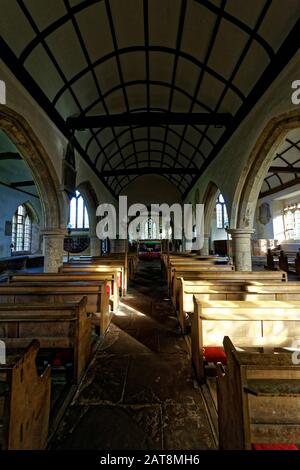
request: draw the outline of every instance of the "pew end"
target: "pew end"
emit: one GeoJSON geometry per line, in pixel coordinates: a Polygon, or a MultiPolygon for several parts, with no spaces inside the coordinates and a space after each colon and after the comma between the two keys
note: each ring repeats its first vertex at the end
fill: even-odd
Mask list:
{"type": "Polygon", "coordinates": [[[39,341],[33,340],[23,354],[9,361],[4,365],[0,365],[0,385],[2,392],[0,395],[0,401],[3,414],[2,429],[2,438],[1,448],[8,450],[37,450],[45,449],[48,437],[48,432],[50,408],[51,380],[50,374],[51,370],[49,365],[40,376],[37,371],[36,360],[40,345],[39,341]]]}
{"type": "Polygon", "coordinates": [[[287,445],[300,442],[300,366],[292,363],[292,354],[287,352],[276,352],[278,353],[240,351],[236,349],[229,337],[224,337],[223,345],[227,358],[227,365],[225,370],[219,363],[217,367],[217,388],[219,432],[219,446],[221,450],[250,450],[255,443],[276,445],[281,444],[287,445]]]}

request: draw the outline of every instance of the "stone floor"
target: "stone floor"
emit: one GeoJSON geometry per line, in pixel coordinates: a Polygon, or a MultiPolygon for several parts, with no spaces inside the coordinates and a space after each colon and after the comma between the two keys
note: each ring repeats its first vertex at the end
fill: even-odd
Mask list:
{"type": "Polygon", "coordinates": [[[72,403],[69,407],[52,442],[52,449],[82,449],[115,450],[133,449],[147,450],[180,449],[184,450],[197,449],[215,449],[215,444],[201,392],[194,377],[186,343],[180,332],[171,304],[167,297],[166,286],[162,281],[159,261],[140,262],[138,271],[104,339],[99,345],[88,371],[72,403]]]}

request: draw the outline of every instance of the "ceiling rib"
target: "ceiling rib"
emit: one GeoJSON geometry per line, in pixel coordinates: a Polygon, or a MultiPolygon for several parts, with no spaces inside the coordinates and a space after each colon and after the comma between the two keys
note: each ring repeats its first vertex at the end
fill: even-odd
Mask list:
{"type": "Polygon", "coordinates": [[[151,126],[170,125],[209,125],[229,127],[232,123],[233,119],[231,113],[162,113],[146,112],[144,113],[135,113],[111,114],[106,116],[102,115],[94,116],[83,116],[69,117],[66,122],[67,127],[71,130],[84,130],[88,128],[123,127],[124,126],[139,125],[143,127],[151,126]]]}

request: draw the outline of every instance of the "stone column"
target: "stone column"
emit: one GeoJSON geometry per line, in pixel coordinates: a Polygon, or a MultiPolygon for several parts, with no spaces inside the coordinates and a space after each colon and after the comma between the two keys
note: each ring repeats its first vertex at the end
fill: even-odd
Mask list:
{"type": "Polygon", "coordinates": [[[252,271],[251,245],[251,236],[255,230],[251,229],[228,229],[227,232],[231,235],[232,239],[232,251],[233,261],[236,267],[236,271],[252,271]]]}
{"type": "Polygon", "coordinates": [[[100,240],[96,235],[92,236],[91,234],[90,239],[90,255],[93,256],[100,256],[101,254],[101,249],[100,240]]]}
{"type": "Polygon", "coordinates": [[[42,231],[43,241],[44,267],[44,272],[58,272],[58,268],[62,265],[64,252],[63,248],[64,244],[64,237],[66,234],[66,229],[46,229],[42,231]]]}
{"type": "Polygon", "coordinates": [[[204,234],[204,241],[203,246],[200,250],[200,255],[209,255],[209,234],[204,234]]]}

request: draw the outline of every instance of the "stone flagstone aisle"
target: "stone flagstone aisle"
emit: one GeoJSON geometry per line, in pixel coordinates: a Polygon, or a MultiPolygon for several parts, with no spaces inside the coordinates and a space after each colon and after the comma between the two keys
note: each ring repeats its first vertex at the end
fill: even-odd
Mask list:
{"type": "Polygon", "coordinates": [[[122,302],[105,338],[100,344],[95,354],[89,369],[53,440],[51,448],[56,449],[134,450],[195,449],[214,449],[215,444],[201,393],[193,374],[185,340],[181,334],[170,302],[167,298],[167,289],[161,278],[160,263],[156,261],[140,262],[134,281],[130,285],[127,297],[122,302]]]}

